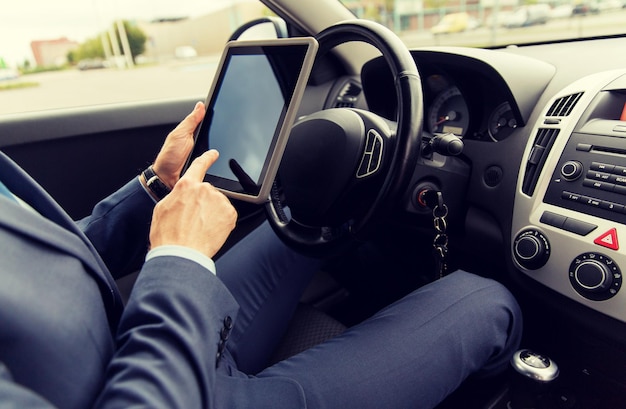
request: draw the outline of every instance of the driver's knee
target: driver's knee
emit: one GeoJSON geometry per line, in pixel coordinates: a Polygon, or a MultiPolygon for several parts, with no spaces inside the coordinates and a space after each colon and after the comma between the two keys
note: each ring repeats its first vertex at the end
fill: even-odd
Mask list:
{"type": "Polygon", "coordinates": [[[506,367],[510,358],[519,345],[522,333],[522,316],[520,307],[511,292],[499,282],[462,271],[457,271],[414,291],[392,307],[398,320],[405,320],[407,326],[418,326],[424,329],[418,336],[423,337],[425,333],[436,338],[445,339],[450,343],[448,354],[458,356],[458,361],[465,364],[470,373],[478,371],[489,373],[497,372],[506,367]]]}
{"type": "Polygon", "coordinates": [[[477,375],[484,376],[492,375],[500,372],[506,368],[511,357],[520,344],[522,335],[522,316],[521,309],[512,293],[503,285],[499,282],[462,271],[458,271],[447,277],[448,284],[450,284],[460,297],[458,302],[462,303],[462,308],[472,312],[472,316],[480,318],[464,324],[468,332],[472,332],[475,338],[492,347],[492,353],[477,375]]]}

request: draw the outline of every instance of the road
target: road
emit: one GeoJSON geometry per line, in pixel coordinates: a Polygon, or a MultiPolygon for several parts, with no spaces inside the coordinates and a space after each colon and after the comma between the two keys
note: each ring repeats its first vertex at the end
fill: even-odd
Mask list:
{"type": "MultiPolygon", "coordinates": [[[[0,115],[60,108],[113,103],[185,97],[205,98],[217,65],[219,56],[212,56],[188,60],[171,60],[158,65],[138,67],[130,70],[106,69],[85,71],[69,70],[24,76],[18,81],[35,82],[38,86],[0,91],[0,115]]],[[[626,8],[596,15],[553,20],[543,25],[523,28],[491,30],[485,26],[465,33],[444,35],[435,38],[429,31],[402,33],[402,38],[409,48],[430,45],[476,46],[481,47],[497,44],[503,45],[529,43],[561,38],[584,36],[594,36],[624,32],[624,23],[626,19],[626,8]]]]}
{"type": "Polygon", "coordinates": [[[198,58],[190,61],[171,61],[158,65],[121,70],[111,68],[85,71],[69,70],[28,75],[22,77],[19,81],[36,82],[37,86],[0,91],[0,115],[5,114],[61,108],[145,100],[162,99],[196,96],[200,99],[205,99],[217,66],[219,56],[198,58]]]}

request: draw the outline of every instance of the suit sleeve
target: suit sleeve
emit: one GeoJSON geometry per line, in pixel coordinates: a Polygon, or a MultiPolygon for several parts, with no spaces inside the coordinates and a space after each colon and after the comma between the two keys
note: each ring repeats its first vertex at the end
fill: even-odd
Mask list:
{"type": "Polygon", "coordinates": [[[216,363],[227,339],[237,313],[238,306],[230,293],[218,278],[195,262],[177,257],[162,256],[150,260],[144,265],[121,320],[117,338],[117,351],[107,370],[106,383],[96,405],[97,408],[130,407],[134,405],[153,408],[211,408],[216,374],[216,363]]]}
{"type": "Polygon", "coordinates": [[[91,215],[77,222],[78,226],[82,229],[102,258],[114,278],[119,278],[138,270],[141,266],[148,246],[148,238],[154,202],[143,189],[136,177],[119,190],[103,200],[95,206],[91,215]]]}

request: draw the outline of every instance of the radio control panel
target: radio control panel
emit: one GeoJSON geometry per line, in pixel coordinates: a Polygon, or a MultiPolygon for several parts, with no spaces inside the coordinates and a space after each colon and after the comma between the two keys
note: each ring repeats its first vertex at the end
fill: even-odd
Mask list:
{"type": "Polygon", "coordinates": [[[626,133],[624,139],[605,136],[574,133],[571,137],[552,175],[551,181],[545,196],[545,202],[569,209],[626,224],[626,133]]]}

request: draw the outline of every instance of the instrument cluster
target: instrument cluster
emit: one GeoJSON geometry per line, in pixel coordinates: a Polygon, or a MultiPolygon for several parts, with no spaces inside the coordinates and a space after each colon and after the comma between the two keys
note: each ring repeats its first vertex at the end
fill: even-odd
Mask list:
{"type": "Polygon", "coordinates": [[[508,101],[490,97],[473,86],[466,86],[443,74],[432,74],[425,78],[424,86],[425,90],[425,132],[432,134],[451,133],[462,138],[495,142],[501,141],[511,136],[517,127],[518,123],[508,101]]]}

